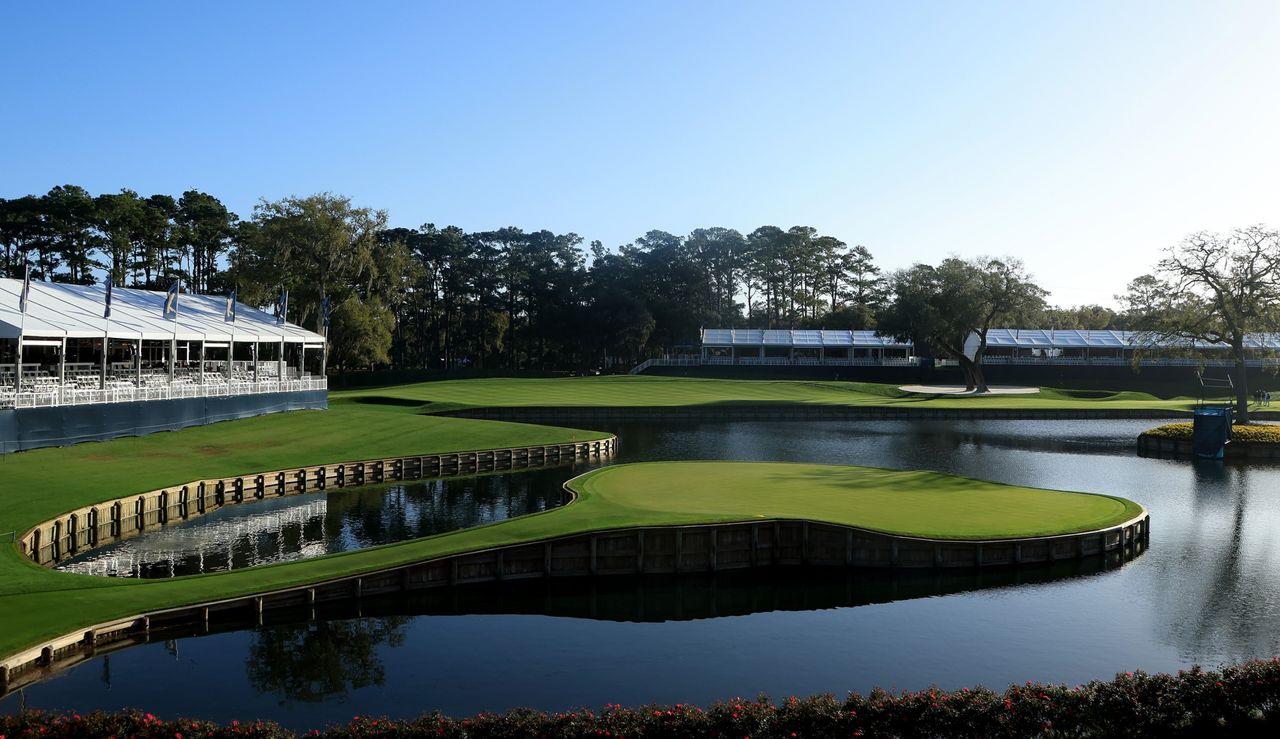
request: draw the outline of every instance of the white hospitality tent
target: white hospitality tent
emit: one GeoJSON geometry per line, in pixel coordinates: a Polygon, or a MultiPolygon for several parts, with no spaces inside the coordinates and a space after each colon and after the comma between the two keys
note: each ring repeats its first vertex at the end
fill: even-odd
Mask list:
{"type": "MultiPolygon", "coordinates": [[[[1175,351],[1184,350],[1200,352],[1226,351],[1230,348],[1227,344],[1179,339],[1161,339],[1147,332],[1112,330],[993,328],[988,330],[986,356],[1034,357],[1121,358],[1135,350],[1154,351],[1175,351]]],[[[1280,334],[1268,333],[1245,336],[1245,349],[1258,352],[1272,352],[1280,350],[1280,334]]],[[[980,341],[976,333],[969,335],[964,351],[972,358],[980,341]]]]}
{"type": "Polygon", "coordinates": [[[70,383],[88,386],[96,373],[100,389],[111,380],[130,379],[140,387],[144,377],[166,376],[170,383],[180,374],[203,385],[207,381],[282,381],[305,375],[307,367],[316,367],[323,378],[326,349],[325,337],[293,324],[277,322],[274,315],[237,302],[234,321],[229,319],[227,297],[180,294],[176,318],[163,315],[167,292],[114,287],[109,318],[104,318],[106,287],[31,282],[25,312],[20,307],[23,280],[0,278],[0,389],[23,390],[24,380],[35,384],[70,383]]]}
{"type": "Polygon", "coordinates": [[[880,336],[871,330],[702,329],[702,354],[704,359],[720,357],[747,358],[764,358],[772,356],[807,357],[822,359],[851,359],[856,357],[879,358],[894,357],[903,359],[911,357],[912,342],[901,342],[886,336],[880,336]]]}

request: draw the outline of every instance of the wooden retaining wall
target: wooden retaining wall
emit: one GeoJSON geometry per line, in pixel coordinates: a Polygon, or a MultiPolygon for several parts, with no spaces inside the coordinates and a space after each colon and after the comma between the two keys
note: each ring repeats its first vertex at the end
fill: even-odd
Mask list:
{"type": "MultiPolygon", "coordinates": [[[[1144,433],[1139,435],[1137,442],[1139,456],[1148,457],[1175,458],[1195,458],[1192,439],[1173,439],[1144,433]]],[[[1267,459],[1280,460],[1280,444],[1271,444],[1252,442],[1231,441],[1224,448],[1224,459],[1267,459]]]]}
{"type": "Polygon", "coordinates": [[[576,407],[508,407],[478,408],[444,412],[440,415],[480,419],[518,421],[595,420],[706,420],[713,421],[740,420],[745,421],[812,420],[1018,420],[1189,419],[1188,411],[1129,409],[1099,409],[1053,410],[961,408],[956,409],[916,408],[897,406],[769,405],[734,405],[698,406],[576,407]]]}
{"type": "Polygon", "coordinates": [[[546,577],[574,577],[701,572],[781,565],[837,566],[916,569],[1005,567],[1099,556],[1106,561],[1118,554],[1121,561],[1141,553],[1149,545],[1150,517],[1145,513],[1116,527],[1076,534],[1009,540],[969,541],[933,540],[891,536],[849,527],[811,521],[771,520],[713,525],[628,528],[559,537],[536,542],[491,548],[299,587],[142,614],[98,624],[18,653],[0,662],[0,692],[32,671],[51,672],[91,657],[96,650],[121,642],[131,643],[154,628],[207,624],[220,618],[253,619],[259,624],[267,611],[314,607],[321,603],[464,584],[546,577]]]}
{"type": "Polygon", "coordinates": [[[39,564],[49,566],[92,549],[134,537],[154,528],[195,518],[220,508],[275,497],[363,485],[556,465],[577,460],[600,459],[614,456],[619,448],[616,436],[584,442],[382,458],[296,468],[222,478],[199,480],[79,508],[42,523],[25,532],[17,541],[22,555],[39,564]]]}

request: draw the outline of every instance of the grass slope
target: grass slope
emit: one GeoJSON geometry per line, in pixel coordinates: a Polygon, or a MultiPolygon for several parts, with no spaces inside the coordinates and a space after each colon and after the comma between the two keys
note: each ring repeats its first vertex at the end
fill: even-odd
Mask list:
{"type": "MultiPolygon", "coordinates": [[[[1161,401],[1136,392],[1078,397],[1069,391],[1046,390],[1036,395],[969,398],[911,396],[888,385],[829,382],[773,382],[641,377],[539,379],[490,379],[437,382],[331,394],[331,410],[279,414],[142,437],[0,456],[0,535],[22,532],[35,524],[80,506],[195,479],[370,457],[598,439],[604,435],[588,431],[424,415],[447,408],[494,406],[668,406],[718,404],[793,404],[888,405],[959,408],[1189,408],[1190,401],[1161,401]]],[[[300,585],[468,550],[567,533],[643,523],[695,523],[735,514],[683,509],[677,500],[691,488],[683,484],[665,509],[646,510],[630,505],[571,506],[554,518],[541,514],[477,529],[307,561],[221,574],[147,582],[110,579],[53,572],[32,565],[20,556],[15,544],[0,550],[0,656],[83,626],[141,611],[300,585]]]]}
{"type": "Polygon", "coordinates": [[[944,539],[996,539],[1065,534],[1107,527],[1137,517],[1143,509],[1136,503],[1117,497],[1020,487],[931,472],[813,464],[742,462],[662,462],[619,465],[595,470],[572,480],[569,486],[580,495],[580,510],[590,510],[595,518],[622,525],[626,522],[661,522],[700,523],[761,518],[808,519],[858,527],[903,536],[944,539]]]}
{"type": "MultiPolygon", "coordinates": [[[[407,408],[375,408],[357,405],[337,405],[331,410],[277,414],[146,436],[0,456],[0,535],[15,534],[76,507],[195,479],[381,456],[554,443],[604,438],[606,434],[575,429],[418,415],[407,408]]],[[[22,557],[13,543],[0,550],[0,656],[76,627],[142,610],[246,593],[385,567],[390,562],[413,561],[419,553],[358,551],[330,562],[302,562],[267,569],[243,579],[235,573],[188,578],[183,583],[149,583],[60,573],[35,566],[22,557]]]]}
{"type": "Polygon", "coordinates": [[[0,597],[0,655],[8,653],[97,622],[143,611],[302,585],[461,552],[611,528],[741,521],[760,517],[807,518],[907,535],[941,538],[1005,538],[1086,530],[1115,524],[1139,514],[1140,506],[1119,498],[1016,487],[927,472],[902,472],[871,468],[779,463],[678,462],[623,465],[592,471],[572,483],[579,497],[573,505],[477,528],[305,561],[223,573],[154,581],[117,580],[30,569],[41,576],[33,588],[0,597]]]}
{"type": "Polygon", "coordinates": [[[700,406],[722,404],[751,405],[788,405],[895,406],[907,408],[1042,409],[1062,410],[1104,409],[1189,410],[1195,403],[1190,397],[1165,400],[1140,392],[1077,391],[1046,388],[1035,394],[1021,395],[967,396],[925,395],[905,393],[893,385],[851,382],[730,380],[641,376],[610,376],[548,379],[501,378],[428,382],[384,388],[344,391],[331,394],[331,402],[390,407],[418,404],[426,413],[474,407],[558,406],[563,407],[700,406]]]}

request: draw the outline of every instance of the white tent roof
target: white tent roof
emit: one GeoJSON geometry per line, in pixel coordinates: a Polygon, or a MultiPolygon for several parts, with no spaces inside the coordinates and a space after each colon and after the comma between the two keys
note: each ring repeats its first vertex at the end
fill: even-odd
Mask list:
{"type": "Polygon", "coordinates": [[[236,341],[279,342],[281,338],[290,343],[324,343],[324,337],[293,324],[277,324],[274,315],[237,302],[235,322],[224,321],[226,297],[181,294],[176,321],[162,317],[166,292],[121,288],[113,288],[111,318],[104,320],[105,286],[86,286],[55,283],[31,282],[26,316],[18,310],[23,280],[0,278],[0,338],[34,337],[101,337],[105,330],[110,337],[120,339],[229,341],[233,334],[236,341]]]}
{"type": "MultiPolygon", "coordinates": [[[[1226,349],[1228,345],[1184,340],[1158,340],[1143,332],[1107,330],[1074,330],[993,328],[988,331],[987,340],[988,347],[1041,348],[1110,348],[1114,349],[1135,348],[1173,348],[1226,349]]],[[[1256,334],[1246,336],[1246,347],[1250,349],[1280,349],[1280,334],[1256,334]]],[[[976,346],[976,336],[971,341],[976,346]]]]}
{"type": "Polygon", "coordinates": [[[882,348],[887,347],[900,348],[911,347],[911,342],[899,342],[891,337],[882,337],[870,330],[851,331],[847,330],[772,330],[750,329],[703,329],[702,334],[702,345],[714,347],[745,346],[764,346],[810,348],[882,348]]]}

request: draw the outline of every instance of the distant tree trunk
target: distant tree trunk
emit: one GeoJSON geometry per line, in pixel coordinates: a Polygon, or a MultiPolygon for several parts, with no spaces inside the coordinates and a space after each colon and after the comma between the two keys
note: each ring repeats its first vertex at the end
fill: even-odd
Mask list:
{"type": "Polygon", "coordinates": [[[1249,417],[1248,402],[1249,395],[1248,390],[1247,369],[1243,339],[1243,334],[1238,334],[1233,338],[1232,346],[1235,357],[1237,379],[1235,383],[1236,397],[1236,422],[1242,424],[1248,424],[1250,421],[1249,417]]]}

